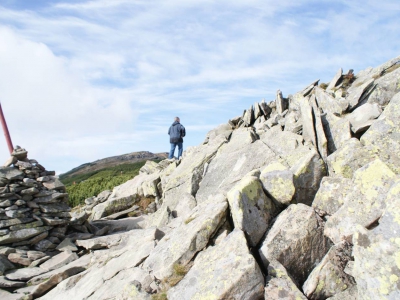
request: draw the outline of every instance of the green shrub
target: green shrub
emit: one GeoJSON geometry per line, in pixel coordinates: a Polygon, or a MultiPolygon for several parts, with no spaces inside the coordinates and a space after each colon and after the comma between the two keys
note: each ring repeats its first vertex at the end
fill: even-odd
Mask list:
{"type": "Polygon", "coordinates": [[[66,186],[67,192],[69,195],[69,205],[73,207],[84,204],[84,200],[92,196],[96,196],[101,192],[105,190],[111,190],[115,187],[137,176],[141,167],[145,164],[145,160],[137,163],[125,164],[117,166],[105,168],[97,171],[65,178],[61,178],[61,180],[66,186]]]}

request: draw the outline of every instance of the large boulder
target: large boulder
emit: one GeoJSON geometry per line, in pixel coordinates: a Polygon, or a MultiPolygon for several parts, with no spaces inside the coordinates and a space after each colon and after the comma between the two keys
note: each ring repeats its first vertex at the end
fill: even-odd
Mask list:
{"type": "Polygon", "coordinates": [[[260,269],[256,261],[249,251],[246,244],[246,240],[242,231],[237,229],[231,233],[218,245],[207,249],[199,254],[195,261],[193,266],[183,279],[174,287],[169,290],[167,295],[169,300],[188,299],[245,299],[254,300],[262,298],[264,286],[264,279],[260,269]]]}
{"type": "Polygon", "coordinates": [[[295,193],[294,179],[294,175],[291,170],[290,170],[279,162],[275,162],[266,166],[262,171],[260,175],[260,179],[262,183],[263,187],[274,200],[283,205],[289,205],[295,193]]]}
{"type": "Polygon", "coordinates": [[[400,155],[394,155],[400,153],[400,93],[397,93],[392,99],[389,104],[381,115],[361,138],[361,143],[369,149],[378,155],[380,159],[386,163],[396,174],[400,174],[400,155]]]}
{"type": "Polygon", "coordinates": [[[399,179],[389,192],[386,200],[387,206],[385,212],[379,221],[379,225],[374,230],[369,231],[359,225],[353,237],[354,248],[353,253],[355,262],[353,272],[358,288],[359,299],[400,299],[400,288],[399,284],[400,272],[400,244],[399,240],[400,224],[400,182],[399,179]]]}
{"type": "Polygon", "coordinates": [[[189,262],[197,253],[205,248],[209,240],[218,229],[225,221],[228,204],[225,198],[216,198],[197,206],[185,223],[175,229],[164,237],[150,254],[144,263],[143,268],[153,274],[158,280],[165,280],[173,275],[174,265],[179,264],[185,267],[189,262]]]}
{"type": "Polygon", "coordinates": [[[351,254],[352,248],[350,244],[346,242],[342,242],[333,246],[319,264],[311,273],[303,286],[303,290],[308,299],[325,299],[341,292],[347,289],[355,284],[354,278],[344,272],[347,263],[351,260],[351,254]]]}
{"type": "Polygon", "coordinates": [[[328,112],[328,111],[336,115],[340,116],[342,113],[342,109],[338,102],[338,101],[325,91],[319,87],[315,87],[315,89],[314,89],[317,102],[319,107],[322,108],[323,112],[328,112]]]}
{"type": "Polygon", "coordinates": [[[274,213],[274,205],[271,199],[268,198],[265,194],[259,179],[255,176],[246,176],[228,192],[227,196],[229,203],[233,221],[235,228],[239,228],[244,232],[251,247],[253,247],[257,245],[263,236],[274,213]]]}
{"type": "Polygon", "coordinates": [[[378,159],[355,171],[353,180],[355,188],[354,191],[347,195],[343,205],[339,209],[336,213],[331,216],[327,222],[325,228],[325,234],[335,243],[345,240],[351,241],[352,236],[355,231],[356,224],[364,227],[368,227],[378,220],[381,216],[386,208],[386,204],[385,200],[387,192],[396,179],[396,175],[380,160],[378,159]]]}
{"type": "Polygon", "coordinates": [[[301,204],[292,204],[284,211],[279,215],[276,221],[267,235],[259,251],[261,257],[265,266],[268,267],[268,260],[275,259],[283,265],[298,284],[304,283],[310,273],[326,254],[331,246],[329,240],[323,236],[323,222],[311,207],[301,204]]]}
{"type": "Polygon", "coordinates": [[[378,104],[374,103],[374,104],[367,103],[355,109],[350,115],[346,116],[351,125],[351,129],[354,133],[358,133],[364,131],[372,125],[375,119],[379,117],[382,112],[382,110],[378,104]]]}
{"type": "Polygon", "coordinates": [[[185,151],[184,157],[179,165],[174,172],[173,172],[166,178],[162,185],[164,202],[173,210],[179,202],[183,194],[188,193],[194,196],[198,190],[200,182],[209,165],[210,160],[215,155],[219,148],[227,142],[227,138],[224,134],[220,134],[211,140],[206,144],[190,148],[185,151]]]}
{"type": "Polygon", "coordinates": [[[92,213],[89,220],[98,220],[109,215],[128,209],[143,197],[150,197],[154,198],[160,195],[156,185],[160,182],[160,171],[155,172],[150,174],[149,175],[145,172],[122,184],[114,188],[111,195],[107,199],[106,201],[97,205],[92,209],[92,213]]]}
{"type": "Polygon", "coordinates": [[[210,163],[201,182],[200,187],[196,195],[196,199],[198,203],[204,202],[211,196],[221,193],[226,194],[244,175],[253,170],[263,166],[272,160],[276,159],[275,153],[261,141],[256,139],[253,129],[241,128],[232,133],[229,143],[221,147],[210,163]]]}
{"type": "Polygon", "coordinates": [[[351,137],[350,123],[347,119],[343,119],[334,115],[333,113],[328,112],[321,116],[322,123],[324,128],[325,135],[327,140],[328,152],[330,154],[334,152],[338,149],[344,146],[351,137]]]}

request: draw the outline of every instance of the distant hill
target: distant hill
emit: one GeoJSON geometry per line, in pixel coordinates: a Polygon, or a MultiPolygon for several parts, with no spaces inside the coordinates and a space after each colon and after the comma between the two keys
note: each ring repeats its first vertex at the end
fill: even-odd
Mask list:
{"type": "Polygon", "coordinates": [[[164,159],[168,157],[168,152],[155,154],[148,151],[141,151],[139,152],[134,152],[126,154],[105,158],[88,163],[83,164],[67,172],[60,175],[60,180],[64,182],[64,184],[68,184],[70,180],[67,179],[77,178],[80,182],[79,178],[89,177],[104,169],[117,166],[128,164],[132,164],[148,160],[160,160],[164,159]]]}
{"type": "Polygon", "coordinates": [[[141,151],[106,158],[89,163],[83,164],[65,173],[60,175],[60,179],[66,186],[69,197],[69,204],[73,207],[84,203],[85,199],[93,196],[97,196],[101,191],[107,190],[111,190],[116,186],[121,184],[129,180],[138,175],[140,168],[144,165],[147,160],[153,160],[158,162],[168,157],[168,153],[158,153],[154,154],[147,151],[141,151]]]}

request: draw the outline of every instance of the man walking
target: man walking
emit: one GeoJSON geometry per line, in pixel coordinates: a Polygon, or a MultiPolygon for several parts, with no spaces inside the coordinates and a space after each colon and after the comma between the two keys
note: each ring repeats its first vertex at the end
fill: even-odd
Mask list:
{"type": "Polygon", "coordinates": [[[178,146],[178,159],[182,156],[183,148],[183,139],[182,139],[185,135],[186,134],[184,126],[180,124],[180,120],[179,117],[175,117],[174,122],[169,129],[168,133],[170,136],[171,149],[168,158],[171,159],[174,157],[174,154],[176,146],[178,146]]]}

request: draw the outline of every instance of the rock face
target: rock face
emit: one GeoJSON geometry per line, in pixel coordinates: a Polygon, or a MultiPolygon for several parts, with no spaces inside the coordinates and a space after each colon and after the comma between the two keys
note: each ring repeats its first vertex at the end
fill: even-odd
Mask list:
{"type": "Polygon", "coordinates": [[[279,90],[273,102],[256,102],[238,116],[210,131],[201,145],[187,148],[181,160],[148,161],[141,169],[138,176],[115,188],[85,200],[85,206],[70,213],[67,203],[68,196],[53,173],[45,171],[34,160],[27,160],[27,150],[18,148],[0,172],[0,299],[11,299],[200,299],[396,299],[400,298],[399,232],[400,170],[399,149],[400,124],[399,89],[400,56],[376,68],[369,68],[356,74],[339,70],[326,89],[315,81],[299,92],[284,98],[279,90]]]}
{"type": "Polygon", "coordinates": [[[274,205],[271,199],[266,196],[263,191],[262,186],[259,180],[256,176],[246,176],[230,191],[228,193],[228,199],[231,210],[233,222],[235,227],[241,229],[246,234],[249,244],[253,247],[257,245],[263,236],[274,213],[274,205]]]}
{"type": "Polygon", "coordinates": [[[269,259],[274,259],[281,263],[298,283],[301,284],[306,280],[308,275],[317,264],[325,255],[329,249],[330,245],[329,241],[323,236],[323,222],[316,214],[313,209],[303,204],[291,205],[284,211],[279,216],[268,234],[259,251],[264,264],[267,268],[269,259]]]}

